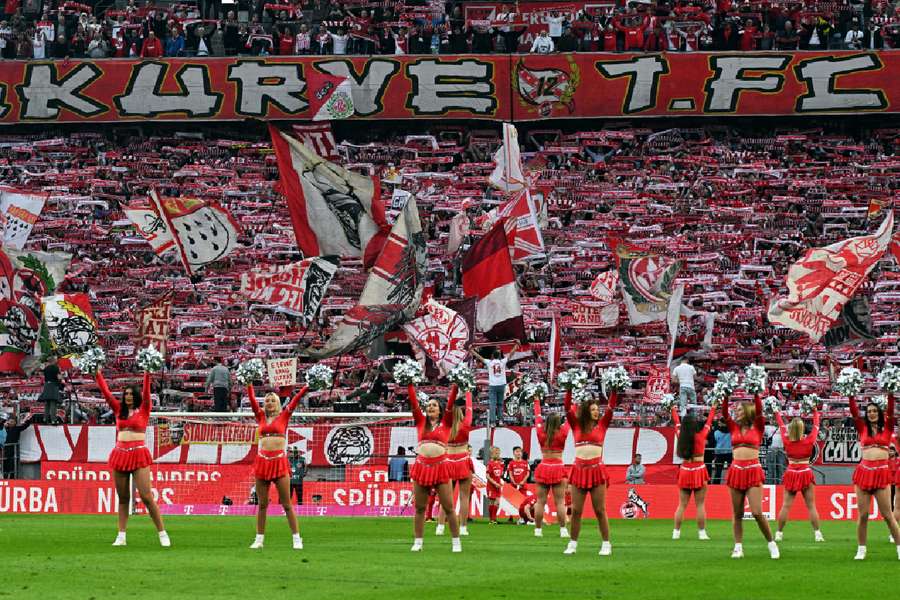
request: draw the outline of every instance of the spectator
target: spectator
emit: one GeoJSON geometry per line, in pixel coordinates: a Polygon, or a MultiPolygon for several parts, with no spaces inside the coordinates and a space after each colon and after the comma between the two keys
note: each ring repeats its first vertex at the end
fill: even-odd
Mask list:
{"type": "Polygon", "coordinates": [[[294,52],[295,55],[306,55],[310,54],[312,38],[307,25],[304,23],[300,25],[299,31],[295,37],[294,52]]]}
{"type": "Polygon", "coordinates": [[[4,479],[13,479],[18,475],[19,443],[21,433],[31,425],[24,418],[12,416],[5,422],[5,430],[6,436],[3,448],[3,466],[2,470],[4,479]]]}
{"type": "MultiPolygon", "coordinates": [[[[205,57],[211,55],[212,41],[212,32],[206,26],[201,24],[196,27],[192,30],[193,35],[191,36],[195,42],[194,53],[199,57],[205,57]]],[[[192,47],[194,44],[192,41],[192,47]]]]}
{"type": "Polygon", "coordinates": [[[61,398],[61,393],[60,370],[56,355],[50,355],[43,368],[44,384],[38,400],[44,402],[44,412],[43,419],[44,423],[55,424],[59,421],[58,414],[61,398]]]}
{"type": "Polygon", "coordinates": [[[715,46],[717,50],[730,51],[738,50],[740,42],[741,41],[731,22],[726,22],[720,31],[715,36],[715,46]]]}
{"type": "Polygon", "coordinates": [[[426,36],[421,27],[415,25],[409,33],[409,54],[429,54],[431,50],[430,37],[426,36]]]}
{"type": "Polygon", "coordinates": [[[287,56],[294,54],[295,44],[295,37],[289,26],[285,25],[275,30],[278,32],[278,54],[287,56]]]}
{"type": "Polygon", "coordinates": [[[226,18],[223,24],[223,37],[225,54],[232,57],[238,53],[239,43],[239,34],[240,26],[236,18],[234,11],[228,11],[226,18]]]}
{"type": "Polygon", "coordinates": [[[534,40],[530,52],[540,54],[549,54],[554,52],[555,44],[552,38],[549,37],[547,30],[542,30],[534,40]]]}
{"type": "Polygon", "coordinates": [[[404,447],[398,446],[396,454],[389,459],[388,471],[388,480],[392,482],[399,482],[407,480],[408,461],[406,457],[406,451],[404,447]]]}
{"type": "Polygon", "coordinates": [[[676,367],[672,371],[673,382],[677,383],[679,387],[679,406],[680,412],[683,416],[688,404],[695,404],[697,399],[695,383],[697,373],[695,368],[689,363],[687,359],[682,359],[676,367]]]}
{"type": "Polygon", "coordinates": [[[213,412],[227,412],[229,409],[229,402],[231,390],[231,377],[229,369],[222,363],[221,358],[208,374],[205,385],[207,392],[212,392],[214,401],[213,412]]]}
{"type": "Polygon", "coordinates": [[[347,47],[350,37],[343,28],[339,28],[336,33],[329,33],[332,45],[332,54],[337,55],[345,55],[347,52],[347,47]]]}
{"type": "Polygon", "coordinates": [[[740,39],[740,49],[743,51],[752,51],[756,49],[759,35],[759,32],[752,19],[746,19],[743,29],[739,31],[740,39]]]}
{"type": "MultiPolygon", "coordinates": [[[[492,422],[501,424],[507,383],[507,367],[508,357],[504,357],[500,349],[495,349],[491,359],[486,359],[473,349],[469,352],[478,360],[484,364],[488,373],[489,395],[489,415],[492,422]]],[[[519,345],[517,342],[509,354],[514,354],[518,349],[519,345]]]]}
{"type": "Polygon", "coordinates": [[[768,23],[764,23],[761,31],[759,34],[758,49],[765,51],[772,50],[774,46],[775,33],[772,32],[768,23]]]}
{"type": "Polygon", "coordinates": [[[724,422],[720,421],[719,427],[715,432],[715,439],[716,443],[712,483],[719,484],[722,482],[722,475],[723,469],[727,469],[733,460],[731,434],[724,422]]]}
{"type": "Polygon", "coordinates": [[[626,471],[626,483],[634,485],[645,484],[645,466],[641,464],[642,458],[641,454],[635,454],[633,461],[628,467],[626,471]]]}
{"type": "Polygon", "coordinates": [[[782,478],[786,465],[786,458],[784,450],[784,443],[777,426],[770,425],[766,425],[765,430],[765,436],[769,441],[769,445],[766,455],[766,483],[776,485],[781,483],[782,478]]]}
{"type": "Polygon", "coordinates": [[[34,59],[43,60],[46,56],[46,50],[47,40],[43,29],[36,28],[32,37],[32,55],[34,59]]]}
{"type": "Polygon", "coordinates": [[[481,26],[472,27],[471,40],[472,52],[477,53],[491,53],[494,51],[493,30],[492,28],[481,26]]]}
{"type": "Polygon", "coordinates": [[[864,34],[860,27],[859,23],[855,22],[848,31],[844,39],[844,43],[847,49],[855,50],[859,50],[863,48],[864,34]]]}
{"type": "Polygon", "coordinates": [[[662,52],[667,50],[668,40],[667,42],[667,37],[661,25],[657,24],[645,37],[644,48],[645,52],[662,52]]]}
{"type": "Polygon", "coordinates": [[[578,50],[578,40],[573,33],[571,27],[566,27],[560,40],[555,49],[560,52],[574,52],[578,50]]]}
{"type": "Polygon", "coordinates": [[[172,27],[166,40],[164,53],[166,57],[176,57],[183,56],[185,47],[185,39],[177,27],[172,27]]]}
{"type": "Polygon", "coordinates": [[[862,48],[869,50],[879,50],[884,48],[884,41],[881,30],[875,23],[870,22],[862,41],[862,48]]]}
{"type": "Polygon", "coordinates": [[[797,50],[799,43],[799,37],[790,20],[784,22],[784,29],[778,32],[775,39],[775,46],[777,50],[797,50]]]}
{"type": "Polygon", "coordinates": [[[152,29],[148,34],[143,43],[140,54],[141,58],[158,58],[163,56],[163,47],[155,32],[152,29]]]}
{"type": "Polygon", "coordinates": [[[105,58],[107,55],[107,44],[100,32],[93,33],[93,38],[89,43],[87,52],[89,57],[94,59],[105,58]]]}
{"type": "Polygon", "coordinates": [[[62,59],[69,57],[71,55],[71,51],[65,35],[61,33],[57,37],[55,42],[53,43],[51,52],[53,58],[62,59]]]}
{"type": "Polygon", "coordinates": [[[544,23],[547,27],[549,36],[553,42],[554,46],[557,46],[563,32],[563,24],[565,20],[564,16],[559,15],[557,11],[551,11],[549,16],[545,17],[544,23]]]}

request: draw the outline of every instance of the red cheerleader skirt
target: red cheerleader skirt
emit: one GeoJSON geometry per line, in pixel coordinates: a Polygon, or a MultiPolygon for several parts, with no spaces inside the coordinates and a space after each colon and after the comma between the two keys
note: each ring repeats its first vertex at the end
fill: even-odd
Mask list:
{"type": "Polygon", "coordinates": [[[815,482],[814,474],[811,468],[808,464],[789,464],[787,470],[784,474],[782,483],[786,491],[791,492],[801,492],[811,485],[815,482]]]}
{"type": "Polygon", "coordinates": [[[289,462],[285,450],[265,450],[259,449],[253,467],[253,471],[255,479],[269,482],[274,481],[284,476],[289,476],[291,471],[289,462]]]}
{"type": "Polygon", "coordinates": [[[447,472],[450,480],[455,481],[464,480],[470,478],[474,472],[474,465],[471,458],[468,453],[460,453],[458,454],[449,454],[446,456],[447,460],[447,472]]]}
{"type": "Polygon", "coordinates": [[[435,457],[418,456],[410,471],[410,476],[411,480],[423,487],[434,487],[449,482],[450,478],[447,458],[446,454],[435,457]]]}
{"type": "Polygon", "coordinates": [[[892,483],[893,477],[888,460],[862,460],[854,471],[852,479],[853,483],[861,489],[865,491],[873,491],[889,487],[892,483]]]}
{"type": "Polygon", "coordinates": [[[609,486],[609,477],[606,469],[600,457],[592,459],[584,459],[576,458],[574,463],[571,468],[569,479],[570,484],[578,489],[588,490],[600,485],[604,485],[609,486]]]}
{"type": "Polygon", "coordinates": [[[115,471],[129,473],[142,468],[148,467],[153,464],[152,456],[144,441],[121,442],[117,441],[115,446],[109,456],[108,463],[110,468],[115,471]]]}
{"type": "Polygon", "coordinates": [[[746,490],[763,485],[765,478],[764,472],[758,459],[751,460],[734,460],[728,470],[726,480],[726,485],[732,489],[741,490],[746,490]]]}
{"type": "Polygon", "coordinates": [[[685,490],[696,490],[704,488],[709,480],[707,468],[703,462],[685,462],[680,465],[677,483],[679,488],[685,490]]]}
{"type": "Polygon", "coordinates": [[[545,458],[539,463],[534,472],[534,481],[542,485],[551,486],[559,484],[566,480],[569,476],[570,468],[564,464],[561,458],[545,458]]]}

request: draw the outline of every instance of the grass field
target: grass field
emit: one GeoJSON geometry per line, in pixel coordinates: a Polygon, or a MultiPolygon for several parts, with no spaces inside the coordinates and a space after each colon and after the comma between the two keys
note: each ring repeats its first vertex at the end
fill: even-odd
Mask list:
{"type": "Polygon", "coordinates": [[[808,523],[791,523],[782,546],[782,560],[770,561],[762,537],[748,523],[744,560],[730,560],[730,525],[722,521],[709,523],[710,543],[697,541],[695,525],[685,527],[681,541],[670,541],[671,523],[666,520],[612,521],[613,557],[598,557],[599,537],[593,521],[583,533],[578,554],[563,557],[564,544],[555,527],[546,527],[544,539],[534,538],[532,526],[471,524],[462,554],[451,555],[449,537],[434,537],[432,523],[427,526],[424,553],[411,554],[411,520],[405,519],[318,518],[301,520],[305,551],[292,551],[285,519],[272,517],[264,551],[249,551],[254,532],[253,519],[240,517],[167,517],[173,548],[162,549],[147,517],[133,518],[126,548],[110,547],[116,533],[114,516],[38,516],[0,515],[0,598],[24,598],[100,600],[123,597],[135,600],[194,598],[365,598],[369,599],[538,598],[677,598],[726,600],[784,598],[896,598],[900,589],[900,562],[881,522],[870,523],[869,558],[863,562],[851,561],[856,547],[852,522],[824,522],[825,544],[814,544],[808,523]]]}

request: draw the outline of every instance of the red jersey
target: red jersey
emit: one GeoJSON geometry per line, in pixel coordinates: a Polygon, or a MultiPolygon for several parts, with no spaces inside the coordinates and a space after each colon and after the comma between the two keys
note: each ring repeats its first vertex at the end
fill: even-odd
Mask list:
{"type": "Polygon", "coordinates": [[[818,411],[814,409],[813,418],[813,427],[810,433],[798,441],[791,441],[788,436],[787,429],[782,419],[780,412],[775,413],[776,420],[779,426],[780,432],[784,445],[785,451],[789,459],[798,460],[810,460],[818,436],[820,420],[818,411]]]}
{"type": "Polygon", "coordinates": [[[524,499],[519,506],[519,515],[521,519],[528,521],[532,520],[528,515],[527,511],[528,507],[532,507],[536,504],[537,498],[534,494],[527,493],[524,499]]]}
{"type": "MultiPolygon", "coordinates": [[[[469,435],[472,430],[472,397],[471,392],[466,392],[465,403],[466,401],[464,418],[457,428],[456,436],[448,439],[448,445],[463,445],[468,443],[469,435]]],[[[453,423],[452,410],[458,393],[458,389],[456,385],[452,385],[450,392],[450,398],[448,402],[448,410],[451,414],[450,424],[451,430],[453,423]]]]}
{"type": "Polygon", "coordinates": [[[530,469],[527,461],[523,460],[511,460],[508,465],[507,470],[510,479],[513,485],[520,487],[525,484],[530,473],[530,469]]]}
{"type": "Polygon", "coordinates": [[[500,487],[495,485],[490,481],[491,479],[502,484],[502,478],[504,470],[504,465],[502,460],[490,460],[486,469],[488,480],[487,485],[488,489],[496,493],[500,493],[500,487]]]}
{"type": "Polygon", "coordinates": [[[541,410],[540,400],[535,398],[534,410],[536,434],[542,450],[547,451],[561,452],[564,450],[566,441],[568,437],[570,429],[568,422],[562,424],[552,439],[548,440],[543,421],[541,410]]]}
{"type": "Polygon", "coordinates": [[[426,442],[431,442],[445,446],[448,444],[453,417],[452,407],[457,395],[457,386],[452,386],[451,388],[447,407],[444,412],[443,419],[431,431],[427,431],[426,427],[428,420],[422,411],[417,400],[414,385],[410,384],[408,387],[408,394],[414,421],[417,431],[419,443],[426,442]]]}
{"type": "MultiPolygon", "coordinates": [[[[706,440],[715,417],[716,411],[711,409],[703,428],[694,435],[692,457],[697,456],[703,456],[705,452],[706,440]]],[[[672,415],[676,430],[676,439],[680,437],[681,431],[680,432],[681,422],[677,407],[672,406],[672,415]]]]}
{"type": "Polygon", "coordinates": [[[300,400],[306,393],[308,389],[305,385],[297,394],[292,397],[290,401],[282,410],[276,418],[269,422],[265,413],[260,407],[255,396],[253,385],[248,385],[247,388],[251,409],[256,418],[258,426],[258,433],[260,436],[273,435],[286,435],[287,429],[290,419],[292,413],[296,408],[300,400]]]}
{"type": "Polygon", "coordinates": [[[293,35],[288,34],[284,34],[279,37],[279,41],[278,52],[279,55],[292,55],[294,52],[294,47],[295,39],[293,35]]]}
{"type": "Polygon", "coordinates": [[[741,32],[740,43],[740,49],[743,51],[749,51],[756,49],[757,34],[758,32],[757,27],[751,26],[746,28],[741,32]]]}
{"type": "Polygon", "coordinates": [[[157,58],[163,56],[163,49],[161,41],[157,38],[152,39],[146,38],[143,43],[141,53],[141,57],[157,58]]]}
{"type": "Polygon", "coordinates": [[[850,410],[857,430],[860,444],[863,448],[878,447],[888,450],[894,430],[894,410],[895,400],[893,394],[888,394],[888,404],[885,413],[885,425],[882,431],[873,435],[869,434],[866,420],[864,416],[860,415],[859,409],[855,398],[851,396],[849,399],[850,410]]]}
{"type": "Polygon", "coordinates": [[[607,52],[612,52],[616,51],[617,47],[617,35],[616,31],[612,30],[605,30],[602,35],[603,50],[607,52]]]}
{"type": "Polygon", "coordinates": [[[735,448],[742,446],[758,449],[763,438],[765,426],[765,421],[762,404],[759,395],[755,395],[754,402],[756,409],[756,417],[752,427],[743,433],[741,426],[732,419],[729,409],[729,398],[726,394],[722,405],[723,415],[732,437],[732,446],[735,448]]]}
{"type": "Polygon", "coordinates": [[[96,382],[102,394],[112,409],[115,414],[117,431],[128,430],[140,433],[144,433],[148,424],[152,403],[150,393],[150,377],[149,373],[144,373],[141,395],[141,405],[137,411],[129,411],[129,415],[125,420],[119,417],[121,406],[120,402],[112,394],[105,379],[99,369],[96,375],[96,382]]]}
{"type": "Polygon", "coordinates": [[[611,392],[609,399],[607,409],[594,427],[588,432],[581,431],[577,414],[577,410],[572,401],[572,394],[571,390],[566,390],[565,399],[566,418],[574,434],[575,442],[576,446],[583,445],[595,445],[602,446],[604,442],[606,433],[613,416],[613,411],[617,401],[617,392],[611,392]]]}

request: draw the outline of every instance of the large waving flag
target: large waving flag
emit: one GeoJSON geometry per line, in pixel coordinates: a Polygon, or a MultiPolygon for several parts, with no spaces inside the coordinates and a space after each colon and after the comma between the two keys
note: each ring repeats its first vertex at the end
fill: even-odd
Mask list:
{"type": "Polygon", "coordinates": [[[443,376],[466,359],[468,355],[467,348],[470,337],[469,327],[464,317],[432,299],[425,303],[426,314],[407,323],[402,327],[413,344],[413,348],[417,355],[425,355],[433,361],[443,376]]]}
{"type": "Polygon", "coordinates": [[[23,191],[0,185],[0,219],[2,219],[2,242],[4,246],[19,250],[23,249],[35,224],[39,218],[47,198],[49,194],[23,191]]]}
{"type": "Polygon", "coordinates": [[[317,358],[323,358],[362,349],[406,319],[413,317],[420,304],[424,285],[426,261],[426,240],[422,230],[415,198],[411,197],[391,229],[390,235],[369,274],[358,304],[346,312],[324,347],[318,350],[307,349],[300,354],[317,358]]]}
{"type": "Polygon", "coordinates": [[[680,262],[668,257],[653,253],[616,239],[611,239],[608,243],[615,257],[619,274],[621,288],[631,324],[637,325],[666,319],[669,300],[675,278],[681,266],[680,262]]]}
{"type": "Polygon", "coordinates": [[[856,237],[821,248],[812,248],[797,262],[790,267],[786,279],[788,297],[773,299],[769,305],[768,318],[771,323],[808,334],[812,342],[818,342],[840,317],[844,305],[851,299],[889,247],[893,228],[893,213],[891,210],[875,234],[856,237]]]}
{"type": "Polygon", "coordinates": [[[150,208],[128,207],[123,210],[125,214],[135,227],[139,235],[150,244],[154,251],[159,257],[175,247],[175,241],[164,218],[151,206],[150,208]]]}
{"type": "Polygon", "coordinates": [[[355,173],[322,158],[305,145],[270,125],[269,129],[277,159],[282,191],[286,197],[297,242],[305,257],[331,255],[362,258],[367,268],[374,264],[390,230],[386,221],[384,204],[381,198],[380,183],[377,177],[368,177],[355,173]]]}
{"type": "Polygon", "coordinates": [[[483,237],[468,250],[462,261],[462,276],[465,295],[477,297],[476,322],[478,327],[490,340],[507,340],[512,339],[525,340],[524,323],[515,276],[509,251],[503,219],[483,237]]]}
{"type": "Polygon", "coordinates": [[[72,368],[71,360],[98,344],[97,322],[92,310],[87,294],[78,293],[76,294],[60,294],[43,298],[42,302],[44,322],[48,328],[50,341],[53,349],[60,357],[59,365],[61,369],[72,368]]]}
{"type": "Polygon", "coordinates": [[[526,188],[527,184],[522,168],[517,132],[515,125],[508,123],[504,123],[502,144],[495,154],[494,161],[496,165],[494,170],[488,178],[489,183],[505,193],[510,193],[522,191],[526,188]]]}
{"type": "Polygon", "coordinates": [[[544,256],[545,249],[538,219],[538,213],[529,190],[524,190],[517,193],[510,199],[484,216],[482,227],[487,228],[493,227],[500,219],[504,220],[511,257],[514,262],[519,262],[529,258],[544,256]]]}
{"type": "Polygon", "coordinates": [[[274,310],[287,313],[299,317],[304,325],[309,325],[315,317],[329,285],[338,268],[339,260],[335,257],[312,258],[286,265],[263,265],[242,274],[239,295],[250,301],[260,303],[274,310]]]}

